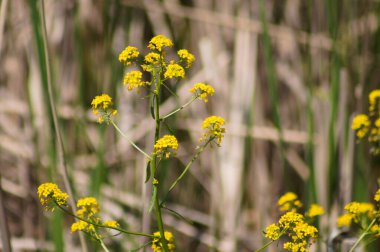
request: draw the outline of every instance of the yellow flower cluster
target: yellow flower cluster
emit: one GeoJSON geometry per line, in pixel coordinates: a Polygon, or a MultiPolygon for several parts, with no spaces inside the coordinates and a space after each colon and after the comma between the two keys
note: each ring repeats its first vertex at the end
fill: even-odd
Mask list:
{"type": "Polygon", "coordinates": [[[306,214],[306,216],[311,217],[309,218],[313,218],[317,216],[323,215],[325,213],[324,208],[317,204],[311,204],[310,208],[309,209],[306,214]]]}
{"type": "Polygon", "coordinates": [[[142,81],[142,72],[138,71],[130,71],[132,72],[128,72],[124,77],[124,82],[123,80],[124,85],[128,85],[128,90],[130,91],[136,88],[144,87],[147,83],[147,82],[142,81]]]}
{"type": "Polygon", "coordinates": [[[173,61],[172,61],[167,65],[166,70],[164,74],[164,78],[166,79],[175,78],[184,78],[185,76],[185,71],[183,67],[173,61]]]}
{"type": "Polygon", "coordinates": [[[119,57],[119,61],[125,65],[130,65],[132,61],[136,59],[138,57],[139,53],[137,48],[132,46],[128,46],[120,53],[119,57]]]}
{"type": "Polygon", "coordinates": [[[154,152],[157,156],[161,157],[164,156],[167,158],[169,158],[171,153],[172,154],[175,155],[177,150],[178,150],[178,142],[175,136],[171,135],[166,135],[159,139],[158,139],[154,146],[154,152]]]}
{"type": "Polygon", "coordinates": [[[152,50],[156,50],[160,52],[161,52],[164,47],[171,47],[173,46],[173,42],[168,38],[163,35],[158,35],[154,37],[149,41],[148,48],[152,50]]]}
{"type": "Polygon", "coordinates": [[[351,128],[356,131],[356,136],[360,139],[368,136],[368,140],[371,144],[371,153],[375,155],[380,154],[380,88],[369,93],[369,114],[360,114],[355,117],[352,122],[351,128]]]}
{"type": "Polygon", "coordinates": [[[213,96],[215,91],[213,87],[211,85],[203,83],[196,83],[190,90],[189,88],[189,92],[193,93],[201,100],[202,100],[207,103],[208,101],[208,96],[213,96]]]}
{"type": "Polygon", "coordinates": [[[192,54],[187,51],[189,50],[183,49],[182,49],[177,52],[177,53],[180,58],[181,59],[185,61],[186,63],[186,68],[190,68],[192,65],[192,64],[195,60],[195,56],[192,54]]]}
{"type": "Polygon", "coordinates": [[[161,62],[162,58],[160,54],[153,52],[151,52],[147,54],[144,58],[145,62],[152,64],[156,64],[160,62],[161,62]]]}
{"type": "Polygon", "coordinates": [[[112,99],[108,94],[103,94],[99,96],[97,96],[93,99],[91,104],[94,115],[99,115],[98,122],[99,123],[101,123],[105,122],[108,124],[112,120],[112,116],[114,116],[118,114],[117,110],[112,108],[113,104],[112,99]]]}
{"type": "MultiPolygon", "coordinates": [[[[156,232],[152,235],[154,235],[154,238],[152,242],[152,246],[151,247],[154,252],[163,252],[162,244],[161,239],[160,232],[156,232]]],[[[172,233],[168,231],[165,231],[164,234],[170,252],[174,252],[175,250],[174,237],[172,233]]]]}
{"type": "Polygon", "coordinates": [[[298,200],[298,198],[296,194],[292,192],[288,192],[279,198],[278,202],[279,208],[280,206],[280,211],[286,211],[295,210],[301,207],[302,207],[302,203],[298,200]]]}
{"type": "Polygon", "coordinates": [[[210,116],[205,119],[202,124],[202,129],[205,129],[206,131],[203,136],[198,140],[201,141],[207,141],[211,138],[215,138],[218,145],[220,145],[225,133],[225,128],[223,127],[225,123],[225,121],[222,117],[216,116],[210,116]]]}
{"type": "Polygon", "coordinates": [[[44,209],[53,211],[54,209],[55,204],[57,204],[61,206],[67,204],[68,194],[61,191],[57,185],[53,183],[44,183],[39,186],[37,191],[41,204],[46,208],[44,209]]]}

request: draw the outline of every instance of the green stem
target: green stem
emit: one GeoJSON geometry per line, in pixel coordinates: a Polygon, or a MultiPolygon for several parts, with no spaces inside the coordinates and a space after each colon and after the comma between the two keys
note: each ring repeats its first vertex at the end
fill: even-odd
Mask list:
{"type": "Polygon", "coordinates": [[[254,251],[257,252],[261,251],[273,243],[275,240],[271,240],[271,241],[267,243],[258,249],[254,251]]]}
{"type": "Polygon", "coordinates": [[[78,216],[72,213],[66,209],[62,207],[62,206],[55,202],[56,205],[63,211],[67,214],[75,218],[95,226],[102,228],[106,228],[116,230],[122,233],[128,234],[131,235],[142,236],[152,238],[154,238],[154,235],[138,232],[136,232],[125,230],[121,228],[116,227],[112,227],[93,222],[78,216]]]}
{"type": "Polygon", "coordinates": [[[101,245],[101,247],[105,250],[103,251],[109,252],[108,248],[107,248],[102,239],[96,232],[95,234],[97,240],[98,240],[101,245]]]}
{"type": "Polygon", "coordinates": [[[193,96],[192,99],[180,107],[166,115],[160,118],[160,120],[163,120],[171,116],[180,111],[189,105],[193,102],[199,97],[197,96],[193,96]]]}
{"type": "MultiPolygon", "coordinates": [[[[158,181],[156,177],[157,175],[157,156],[154,152],[152,155],[152,163],[151,161],[153,179],[152,179],[154,190],[156,190],[155,196],[154,199],[154,204],[156,215],[156,219],[160,234],[162,245],[164,252],[169,252],[169,250],[167,242],[165,238],[165,235],[163,223],[161,209],[161,207],[159,203],[159,197],[158,195],[159,183],[155,183],[155,181],[158,181]]],[[[161,66],[161,72],[158,73],[156,83],[156,89],[154,94],[156,97],[156,99],[154,99],[155,123],[155,130],[154,143],[152,144],[155,144],[159,138],[160,129],[159,106],[160,87],[161,83],[161,74],[163,70],[161,66]]]]}
{"type": "Polygon", "coordinates": [[[374,218],[370,224],[367,228],[361,235],[358,240],[357,240],[349,251],[350,252],[354,252],[355,249],[364,238],[365,236],[369,234],[369,232],[368,232],[376,222],[377,220],[377,218],[374,218]]]}
{"type": "Polygon", "coordinates": [[[152,160],[152,157],[148,154],[145,152],[140,148],[124,134],[121,130],[115,123],[115,122],[111,120],[111,123],[114,127],[128,142],[136,149],[141,153],[146,156],[149,160],[152,160]]]}

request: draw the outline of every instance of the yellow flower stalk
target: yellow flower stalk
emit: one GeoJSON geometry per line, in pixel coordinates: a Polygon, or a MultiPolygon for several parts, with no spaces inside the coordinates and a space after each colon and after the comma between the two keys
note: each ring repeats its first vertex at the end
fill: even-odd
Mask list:
{"type": "Polygon", "coordinates": [[[93,99],[91,104],[92,106],[93,113],[94,115],[99,116],[98,119],[98,123],[101,123],[106,122],[108,125],[111,121],[113,116],[117,115],[118,111],[117,110],[112,108],[113,104],[112,99],[108,94],[103,94],[99,96],[97,96],[93,99]]]}
{"type": "Polygon", "coordinates": [[[189,88],[189,92],[194,93],[198,98],[198,99],[202,100],[207,103],[208,102],[208,98],[209,96],[213,96],[215,91],[213,87],[211,85],[203,83],[196,83],[190,90],[189,88]]]}
{"type": "Polygon", "coordinates": [[[205,119],[202,124],[202,129],[205,129],[206,131],[203,136],[199,141],[207,141],[210,137],[214,137],[216,140],[216,144],[220,145],[225,133],[225,129],[223,126],[225,125],[225,121],[222,117],[216,116],[210,116],[205,119]]]}
{"type": "Polygon", "coordinates": [[[130,71],[132,72],[128,72],[124,77],[124,79],[123,81],[124,85],[127,85],[127,89],[130,91],[137,88],[143,87],[148,83],[143,81],[142,80],[142,72],[138,71],[130,71]]]}
{"type": "Polygon", "coordinates": [[[173,46],[173,42],[170,39],[163,35],[158,35],[154,37],[149,41],[148,48],[152,50],[156,50],[160,52],[161,52],[164,47],[171,47],[173,46]]]}
{"type": "Polygon", "coordinates": [[[119,57],[119,61],[125,65],[130,65],[133,61],[134,60],[139,56],[139,53],[137,48],[132,46],[128,46],[120,53],[119,57]]]}
{"type": "Polygon", "coordinates": [[[158,139],[154,146],[154,153],[158,156],[164,156],[167,158],[169,158],[171,153],[172,154],[175,155],[177,150],[178,150],[178,142],[175,136],[171,135],[166,135],[159,139],[158,139]]]}
{"type": "Polygon", "coordinates": [[[186,63],[186,68],[190,68],[191,67],[193,62],[195,61],[195,56],[192,54],[187,51],[189,50],[183,49],[182,49],[177,52],[177,53],[181,60],[184,60],[186,63]]]}
{"type": "Polygon", "coordinates": [[[68,194],[61,191],[57,185],[53,183],[44,183],[39,186],[37,192],[41,203],[45,208],[47,210],[53,211],[54,209],[54,203],[59,205],[62,206],[67,204],[68,194]]]}
{"type": "Polygon", "coordinates": [[[356,134],[358,138],[361,138],[365,137],[369,130],[369,128],[371,124],[367,115],[363,114],[359,114],[353,119],[352,123],[351,128],[356,131],[356,134]]]}
{"type": "Polygon", "coordinates": [[[185,71],[183,67],[173,61],[172,61],[167,65],[166,70],[164,74],[164,78],[166,79],[175,78],[184,78],[185,76],[185,71]]]}

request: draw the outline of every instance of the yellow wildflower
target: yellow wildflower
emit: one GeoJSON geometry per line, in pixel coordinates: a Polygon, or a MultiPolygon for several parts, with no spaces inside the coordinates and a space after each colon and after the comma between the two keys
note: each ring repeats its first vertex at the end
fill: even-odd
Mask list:
{"type": "Polygon", "coordinates": [[[182,49],[177,52],[178,55],[181,59],[182,60],[186,61],[186,68],[190,68],[192,64],[195,60],[195,56],[192,54],[187,51],[189,50],[183,49],[182,49]]]}
{"type": "Polygon", "coordinates": [[[95,231],[95,226],[87,222],[80,220],[76,222],[74,222],[71,226],[71,232],[73,233],[77,231],[82,231],[90,233],[95,231]]]}
{"type": "Polygon", "coordinates": [[[318,216],[323,215],[325,213],[324,208],[317,204],[312,204],[309,209],[307,213],[305,214],[308,216],[312,218],[318,216]]]}
{"type": "Polygon", "coordinates": [[[380,89],[376,89],[378,90],[373,90],[369,95],[369,103],[370,105],[369,110],[371,114],[377,109],[379,109],[380,101],[380,89]]]}
{"type": "Polygon", "coordinates": [[[344,214],[339,217],[338,216],[337,222],[337,226],[340,228],[345,227],[349,227],[351,224],[353,217],[351,214],[347,213],[344,214]]]}
{"type": "Polygon", "coordinates": [[[165,71],[164,76],[166,79],[175,78],[184,78],[185,76],[185,71],[183,67],[173,61],[171,61],[167,66],[165,71]]]}
{"type": "Polygon", "coordinates": [[[346,211],[354,216],[356,216],[364,214],[372,214],[374,210],[374,206],[373,204],[364,202],[365,203],[354,202],[350,202],[352,203],[348,203],[344,208],[346,211]]]}
{"type": "Polygon", "coordinates": [[[120,224],[116,221],[112,220],[108,220],[104,222],[103,225],[108,226],[106,227],[116,228],[120,226],[120,224]]]}
{"type": "Polygon", "coordinates": [[[91,104],[92,106],[93,114],[95,115],[99,115],[98,122],[99,123],[106,122],[107,124],[111,121],[112,117],[113,116],[117,115],[117,110],[116,110],[112,108],[113,104],[112,99],[108,94],[103,94],[99,96],[97,96],[93,99],[91,104]]]}
{"type": "Polygon", "coordinates": [[[211,137],[215,138],[218,145],[220,145],[221,142],[224,136],[225,130],[224,126],[225,122],[225,121],[222,117],[216,116],[210,116],[205,119],[202,124],[202,129],[206,129],[207,131],[200,140],[201,141],[208,141],[210,137],[211,137]]]}
{"type": "Polygon", "coordinates": [[[197,97],[207,103],[208,101],[208,96],[213,96],[213,95],[215,91],[213,87],[211,85],[203,83],[196,83],[190,90],[189,88],[189,92],[194,93],[195,93],[197,97]]]}
{"type": "Polygon", "coordinates": [[[266,237],[272,240],[277,240],[279,239],[281,235],[280,234],[280,228],[279,226],[275,224],[272,224],[266,227],[265,236],[266,237]]]}
{"type": "Polygon", "coordinates": [[[317,238],[318,236],[318,230],[313,226],[305,222],[300,222],[296,224],[296,225],[292,230],[294,233],[294,237],[291,238],[294,240],[302,240],[310,238],[317,238]]]}
{"type": "Polygon", "coordinates": [[[178,142],[175,136],[171,135],[166,135],[159,139],[158,139],[154,146],[154,153],[159,156],[163,156],[163,155],[167,158],[169,158],[171,153],[173,153],[175,156],[177,149],[178,151],[178,142]]]}
{"type": "Polygon", "coordinates": [[[160,54],[153,52],[151,52],[147,54],[144,58],[145,62],[152,64],[154,64],[159,63],[162,59],[160,55],[160,54]]]}
{"type": "Polygon", "coordinates": [[[375,226],[374,224],[370,230],[374,236],[379,237],[380,235],[380,226],[377,224],[375,224],[375,226]]]}
{"type": "MultiPolygon", "coordinates": [[[[154,235],[154,238],[152,242],[152,246],[151,247],[154,252],[162,252],[163,250],[162,245],[160,232],[156,232],[152,235],[154,235]]],[[[167,231],[165,231],[164,234],[170,252],[174,252],[175,250],[174,237],[172,233],[167,231]]]]}
{"type": "Polygon", "coordinates": [[[293,228],[297,223],[305,221],[304,220],[304,216],[301,214],[294,212],[286,212],[285,214],[280,217],[279,223],[280,227],[284,228],[285,229],[293,228]]]}
{"type": "Polygon", "coordinates": [[[125,65],[130,65],[132,61],[138,57],[139,53],[137,48],[132,46],[128,46],[120,53],[119,57],[119,61],[125,65]]]}
{"type": "Polygon", "coordinates": [[[96,198],[92,197],[84,197],[86,198],[82,198],[77,201],[77,205],[78,209],[77,212],[76,212],[79,217],[84,218],[90,218],[96,214],[100,211],[100,208],[96,198]]]}
{"type": "Polygon", "coordinates": [[[307,250],[308,243],[304,240],[303,241],[297,242],[288,242],[284,243],[284,249],[289,250],[287,251],[298,252],[308,252],[308,248],[307,250]]]}
{"type": "Polygon", "coordinates": [[[148,48],[152,50],[156,50],[160,52],[161,52],[163,47],[171,47],[173,46],[173,42],[168,38],[163,35],[158,35],[154,37],[149,41],[148,48]]]}
{"type": "Polygon", "coordinates": [[[128,87],[127,87],[129,91],[133,90],[133,89],[145,86],[147,82],[142,81],[142,72],[138,71],[130,71],[132,72],[128,72],[124,77],[124,79],[123,81],[124,85],[128,85],[128,87]]]}
{"type": "Polygon", "coordinates": [[[302,204],[298,199],[297,195],[295,193],[291,192],[287,192],[283,196],[282,195],[278,201],[278,205],[280,206],[280,211],[285,211],[294,210],[301,207],[302,205],[302,204]]]}
{"type": "Polygon", "coordinates": [[[357,137],[361,138],[365,137],[368,131],[369,131],[370,123],[368,116],[364,114],[359,114],[354,118],[352,122],[352,126],[351,126],[353,130],[357,131],[356,133],[357,137]]]}
{"type": "Polygon", "coordinates": [[[380,189],[378,189],[375,194],[374,199],[376,202],[380,202],[380,189]]]}
{"type": "Polygon", "coordinates": [[[53,211],[54,209],[54,203],[60,205],[60,206],[68,204],[67,203],[68,194],[67,193],[63,193],[56,184],[52,183],[44,183],[39,186],[37,191],[41,204],[46,208],[44,209],[53,211]]]}

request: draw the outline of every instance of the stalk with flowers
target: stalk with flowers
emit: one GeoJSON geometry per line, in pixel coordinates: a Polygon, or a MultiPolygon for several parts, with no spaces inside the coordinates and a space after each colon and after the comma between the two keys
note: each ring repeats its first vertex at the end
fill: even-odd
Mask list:
{"type": "MultiPolygon", "coordinates": [[[[93,112],[97,117],[98,123],[104,123],[112,126],[137,150],[146,157],[147,165],[147,175],[146,182],[150,181],[152,185],[152,193],[150,210],[154,208],[156,223],[158,230],[150,234],[125,230],[115,220],[102,220],[100,213],[100,207],[96,199],[91,196],[77,200],[77,213],[71,213],[67,208],[66,200],[70,196],[60,190],[56,184],[50,183],[41,184],[37,191],[42,205],[48,210],[60,209],[69,215],[73,216],[76,220],[71,227],[72,232],[82,231],[100,243],[104,250],[108,251],[103,239],[105,230],[115,230],[120,233],[149,237],[152,251],[159,251],[170,252],[175,250],[174,238],[171,232],[166,231],[162,211],[166,197],[160,202],[159,192],[166,181],[159,181],[158,174],[161,160],[171,158],[176,155],[179,145],[177,138],[171,134],[165,134],[161,124],[167,119],[188,106],[198,99],[208,103],[208,98],[214,94],[214,90],[211,85],[204,83],[197,83],[189,90],[193,95],[189,101],[164,116],[160,112],[162,90],[166,89],[172,94],[169,84],[170,79],[181,79],[185,77],[186,69],[190,68],[196,57],[184,48],[177,52],[178,60],[168,59],[166,51],[173,46],[173,42],[162,34],[152,38],[148,45],[149,52],[142,58],[136,47],[129,46],[124,49],[119,56],[119,61],[126,67],[134,65],[142,70],[133,70],[126,73],[123,82],[129,91],[136,90],[138,95],[145,89],[148,95],[155,127],[155,132],[152,146],[153,152],[149,154],[129,139],[127,135],[119,128],[115,119],[118,112],[111,97],[107,94],[96,96],[91,103],[93,112]],[[150,77],[145,81],[143,71],[150,77]]],[[[206,148],[214,142],[219,147],[225,134],[225,120],[218,116],[210,116],[204,120],[202,127],[206,132],[199,138],[200,143],[195,154],[191,159],[178,177],[172,183],[166,195],[170,193],[186,174],[193,163],[206,148]]]]}

